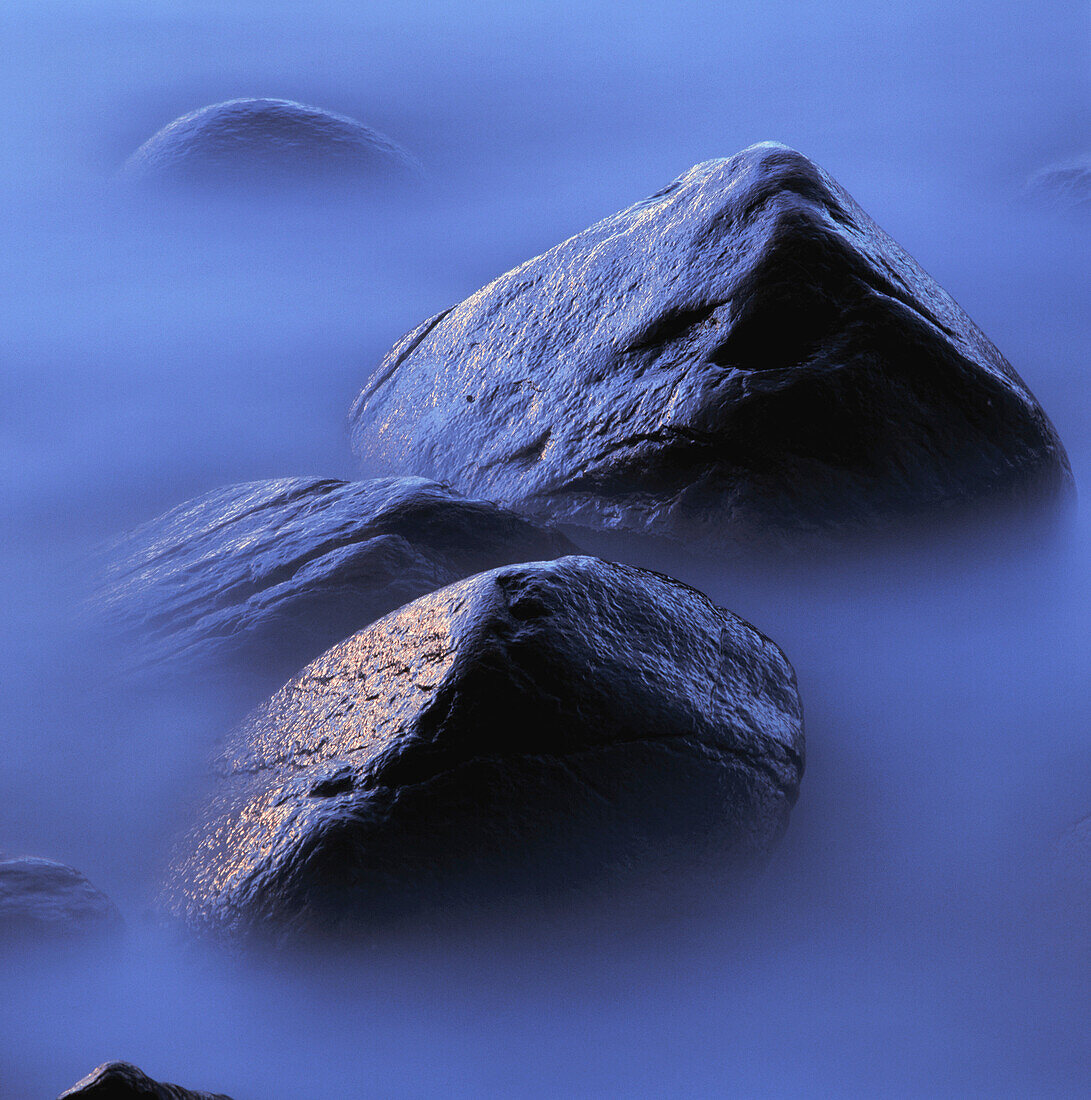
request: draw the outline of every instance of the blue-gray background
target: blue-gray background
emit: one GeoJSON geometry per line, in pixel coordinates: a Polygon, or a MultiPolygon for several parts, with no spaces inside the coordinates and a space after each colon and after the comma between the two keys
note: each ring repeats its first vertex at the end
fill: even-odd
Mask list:
{"type": "Polygon", "coordinates": [[[1091,7],[1071,2],[609,3],[286,3],[6,0],[0,12],[0,497],[3,503],[0,849],[69,861],[117,898],[132,936],[122,957],[65,968],[32,960],[0,977],[0,1096],[52,1096],[105,1058],[129,1058],[159,1077],[255,1098],[468,1095],[1052,1096],[1086,1094],[1089,1072],[1086,909],[1050,895],[1051,840],[1091,808],[1088,686],[1091,539],[1083,518],[1059,547],[980,544],[968,562],[918,547],[882,562],[854,556],[839,569],[744,578],[726,568],[680,572],[779,641],[797,667],[808,715],[808,771],[789,835],[773,869],[740,911],[718,912],[725,883],[707,882],[708,911],[650,914],[647,927],[591,952],[507,943],[441,951],[391,943],[362,958],[279,966],[204,954],[164,939],[143,917],[170,838],[191,812],[218,720],[214,705],[152,702],[104,689],[100,657],[78,640],[79,556],[90,544],[204,489],[229,482],[290,474],[352,475],[344,424],[350,400],[394,338],[506,269],[661,186],[694,163],[769,138],[792,144],[822,164],[956,297],[1023,375],[1061,431],[1082,484],[1091,460],[1087,375],[1089,218],[1040,211],[1021,194],[1034,170],[1091,151],[1091,7]],[[388,134],[420,158],[429,184],[384,202],[143,203],[118,190],[111,173],[140,142],[179,113],[236,96],[287,97],[348,114],[388,134]]]}

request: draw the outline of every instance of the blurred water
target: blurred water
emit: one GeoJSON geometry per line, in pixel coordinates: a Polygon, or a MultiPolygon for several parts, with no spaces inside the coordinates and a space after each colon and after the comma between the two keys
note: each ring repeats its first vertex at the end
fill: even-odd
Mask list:
{"type": "Polygon", "coordinates": [[[808,772],[785,846],[755,895],[729,912],[714,881],[692,912],[657,914],[646,930],[583,949],[488,935],[464,944],[381,943],[368,955],[272,963],[219,956],[169,941],[143,920],[171,834],[188,820],[223,713],[217,699],[159,700],[120,694],[75,628],[82,553],[99,539],[212,486],[259,477],[353,473],[343,422],[353,395],[395,337],[504,270],[660,186],[695,162],[765,139],[785,140],[820,161],[962,304],[1021,372],[1065,438],[1080,485],[1090,469],[1088,222],[1047,216],[1018,200],[1024,178],[1042,165],[1088,152],[1091,10],[1086,4],[792,3],[405,3],[398,5],[7,0],[0,15],[1,136],[0,459],[3,672],[0,849],[70,861],[110,893],[127,913],[133,936],[119,956],[49,963],[30,958],[0,977],[0,1097],[51,1097],[103,1059],[128,1058],[159,1077],[248,1097],[491,1095],[1085,1095],[1089,1078],[1087,909],[1059,909],[1044,873],[1054,836],[1091,808],[1088,688],[1091,534],[1085,517],[1048,545],[1015,530],[959,547],[941,541],[763,577],[681,561],[664,563],[779,641],[797,668],[808,719],[808,772]],[[110,174],[135,146],[171,118],[206,103],[249,94],[295,98],[360,118],[414,152],[430,173],[425,189],[363,204],[341,196],[243,203],[161,203],[119,192],[110,174]]]}

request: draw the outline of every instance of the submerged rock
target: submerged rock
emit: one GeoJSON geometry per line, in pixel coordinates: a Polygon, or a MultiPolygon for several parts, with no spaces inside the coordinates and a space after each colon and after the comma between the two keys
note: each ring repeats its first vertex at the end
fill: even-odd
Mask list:
{"type": "Polygon", "coordinates": [[[1028,184],[1028,191],[1035,199],[1046,205],[1065,210],[1091,210],[1091,158],[1084,158],[1067,163],[1049,166],[1032,176],[1028,184]]]}
{"type": "Polygon", "coordinates": [[[1081,892],[1086,899],[1091,900],[1091,817],[1086,817],[1072,825],[1057,841],[1053,861],[1053,867],[1058,882],[1071,891],[1081,892]]]}
{"type": "Polygon", "coordinates": [[[219,763],[219,789],[197,829],[180,845],[162,900],[168,910],[196,927],[234,933],[344,931],[434,913],[556,899],[623,884],[696,859],[743,873],[762,863],[785,830],[804,766],[802,720],[794,673],[780,650],[751,627],[688,586],[658,574],[583,556],[495,569],[421,598],[325,653],[249,716],[230,739],[219,763]]]}
{"type": "Polygon", "coordinates": [[[565,537],[488,502],[466,499],[435,483],[412,477],[356,482],[300,478],[255,482],[214,490],[147,523],[109,547],[106,584],[96,602],[96,611],[134,641],[134,661],[154,673],[169,665],[231,677],[241,672],[260,678],[266,693],[333,644],[404,603],[467,575],[508,562],[565,555],[575,549],[565,537]]]}
{"type": "Polygon", "coordinates": [[[264,98],[233,100],[208,106],[182,116],[156,133],[129,157],[122,171],[126,179],[175,183],[288,182],[339,176],[374,182],[391,182],[413,178],[417,169],[406,153],[385,137],[348,117],[290,101],[264,98]]]}
{"type": "Polygon", "coordinates": [[[559,521],[695,540],[718,551],[872,530],[904,517],[959,511],[984,498],[1026,501],[1065,495],[1072,486],[1067,456],[1047,416],[1008,363],[953,300],[818,166],[787,147],[765,143],[695,167],[661,191],[518,267],[402,338],[360,394],[352,411],[354,450],[370,472],[411,471],[559,521]]]}
{"type": "Polygon", "coordinates": [[[56,940],[107,935],[119,930],[122,922],[115,905],[76,869],[45,859],[24,857],[20,858],[0,858],[0,944],[41,940],[56,940]]]}
{"type": "Polygon", "coordinates": [[[57,1100],[74,1100],[79,1097],[88,1100],[164,1100],[232,1100],[225,1095],[185,1089],[177,1085],[154,1081],[135,1066],[128,1063],[115,1061],[101,1065],[60,1096],[57,1100]]]}

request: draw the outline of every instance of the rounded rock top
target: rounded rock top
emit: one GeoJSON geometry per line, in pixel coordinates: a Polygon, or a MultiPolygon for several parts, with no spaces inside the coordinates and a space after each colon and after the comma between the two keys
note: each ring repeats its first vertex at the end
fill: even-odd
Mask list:
{"type": "Polygon", "coordinates": [[[35,939],[116,932],[123,922],[113,902],[74,868],[49,860],[35,857],[7,858],[0,856],[0,946],[10,946],[29,937],[35,939]]]}
{"type": "Polygon", "coordinates": [[[422,597],[326,651],[248,717],[228,739],[217,762],[218,787],[195,827],[179,844],[160,900],[168,913],[207,933],[288,940],[313,934],[352,935],[419,921],[448,925],[462,913],[514,919],[588,899],[621,913],[625,895],[659,891],[667,877],[710,874],[739,887],[764,863],[785,831],[804,768],[803,717],[794,673],[783,652],[754,628],[685,584],[659,574],[583,556],[492,569],[422,597]]]}
{"type": "Polygon", "coordinates": [[[121,172],[125,179],[189,183],[252,180],[278,181],[301,180],[338,176],[375,182],[412,179],[419,170],[411,157],[391,140],[349,117],[289,100],[264,98],[241,98],[207,106],[181,116],[154,134],[129,157],[121,172]]]}

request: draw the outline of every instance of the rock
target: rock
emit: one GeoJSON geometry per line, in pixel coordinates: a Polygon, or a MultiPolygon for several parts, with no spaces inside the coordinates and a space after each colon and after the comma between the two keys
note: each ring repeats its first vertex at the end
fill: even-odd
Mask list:
{"type": "Polygon", "coordinates": [[[208,106],[182,116],[160,130],[131,155],[122,169],[123,178],[133,181],[154,181],[170,183],[280,183],[340,177],[383,183],[412,179],[418,170],[407,154],[384,136],[347,117],[283,99],[238,99],[208,106]]]}
{"type": "Polygon", "coordinates": [[[784,831],[804,767],[801,707],[792,669],[776,645],[690,587],[659,574],[582,556],[494,569],[421,598],[326,652],[246,718],[219,758],[219,787],[196,829],[180,843],[161,899],[167,911],[199,929],[235,934],[347,933],[411,919],[494,910],[502,903],[523,912],[629,886],[693,860],[743,877],[766,858],[784,831]]]}
{"type": "Polygon", "coordinates": [[[81,938],[106,935],[119,930],[122,922],[118,911],[111,901],[75,869],[46,859],[25,857],[0,859],[0,944],[4,943],[81,938]]]}
{"type": "Polygon", "coordinates": [[[223,1094],[215,1094],[190,1090],[177,1085],[157,1082],[129,1063],[116,1061],[101,1065],[60,1096],[57,1100],[73,1100],[78,1097],[90,1100],[167,1100],[232,1100],[223,1094]]]}
{"type": "Polygon", "coordinates": [[[262,697],[326,648],[415,597],[487,568],[520,560],[561,556],[575,549],[567,539],[491,503],[463,498],[440,485],[415,477],[358,482],[312,479],[282,479],[237,485],[209,492],[140,527],[107,549],[107,580],[95,606],[99,615],[137,642],[133,655],[139,666],[157,675],[168,666],[231,678],[243,671],[260,680],[262,697]]]}
{"type": "Polygon", "coordinates": [[[1041,408],[1007,362],[953,300],[820,168],[788,147],[766,143],[698,165],[659,192],[525,263],[401,338],[361,393],[352,411],[354,450],[369,473],[414,472],[560,522],[664,536],[723,551],[815,542],[965,508],[972,500],[1039,501],[1069,494],[1072,476],[1062,444],[1041,408]]]}
{"type": "Polygon", "coordinates": [[[1034,198],[1045,204],[1061,210],[1083,210],[1091,208],[1091,158],[1084,158],[1064,164],[1053,165],[1039,171],[1028,181],[1028,191],[1034,198]]]}
{"type": "Polygon", "coordinates": [[[1057,880],[1070,890],[1083,894],[1085,898],[1091,900],[1091,817],[1086,817],[1074,824],[1058,838],[1053,856],[1053,868],[1057,880]]]}

